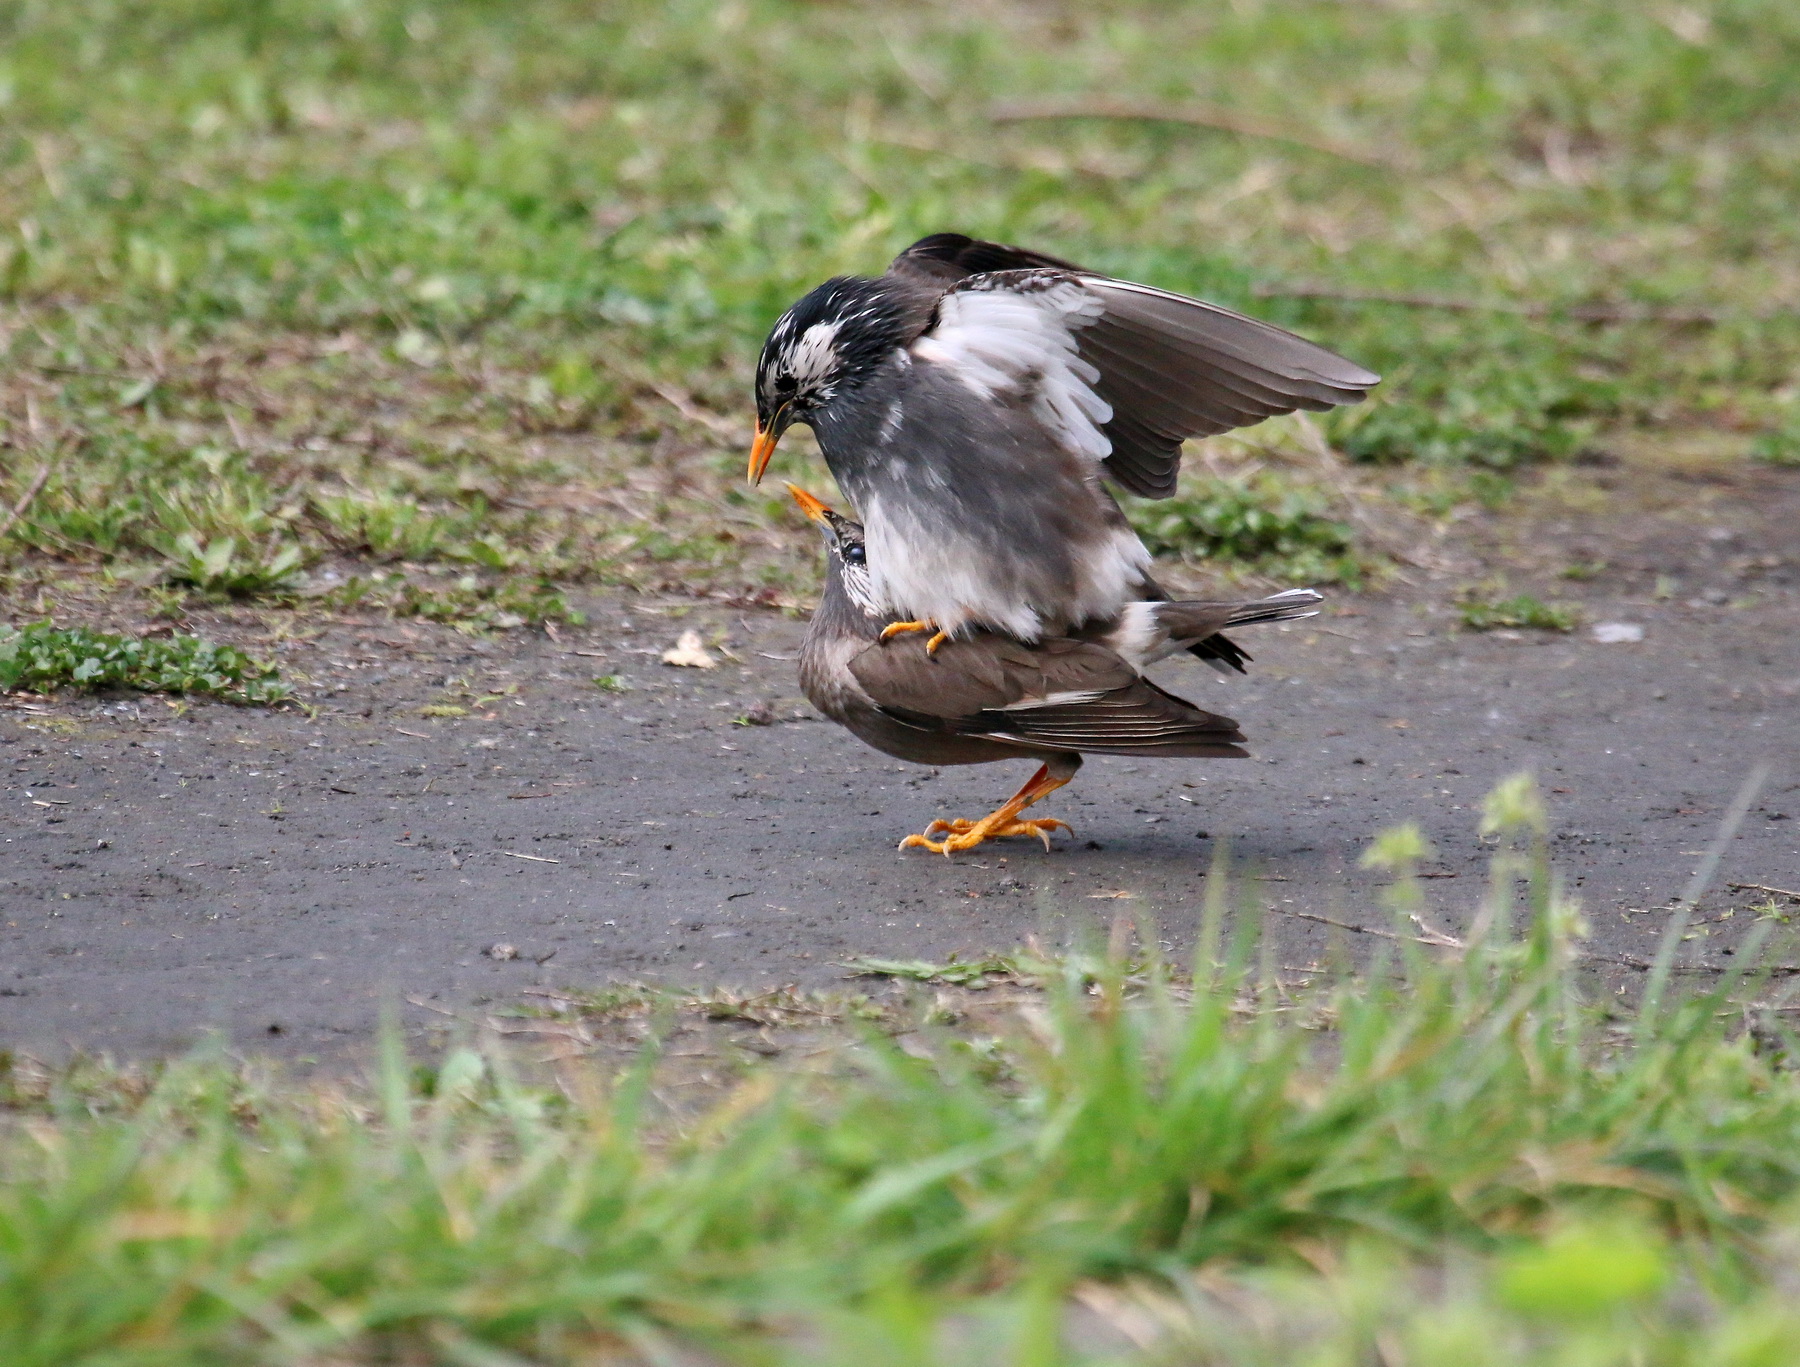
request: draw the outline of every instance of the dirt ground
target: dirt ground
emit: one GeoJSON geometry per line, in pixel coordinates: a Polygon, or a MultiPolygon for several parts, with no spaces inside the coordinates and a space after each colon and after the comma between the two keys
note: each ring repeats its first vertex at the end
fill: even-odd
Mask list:
{"type": "Polygon", "coordinates": [[[1765,761],[1773,772],[1730,848],[1686,952],[1689,966],[1722,965],[1760,908],[1800,917],[1800,900],[1730,883],[1800,891],[1800,471],[1726,465],[1700,440],[1621,450],[1610,464],[1556,471],[1506,515],[1465,525],[1436,571],[1415,568],[1378,595],[1337,594],[1319,620],[1244,634],[1256,660],[1249,678],[1226,680],[1186,661],[1163,668],[1165,683],[1241,721],[1258,758],[1248,762],[1095,760],[1044,808],[1076,827],[1050,851],[1020,840],[950,859],[894,846],[937,815],[982,815],[1025,776],[1026,764],[930,772],[886,760],[813,714],[798,693],[792,661],[805,623],[777,612],[674,600],[595,598],[586,627],[476,639],[417,622],[310,618],[269,640],[269,615],[197,613],[192,627],[275,653],[318,715],[141,698],[0,699],[0,1043],[44,1056],[82,1048],[140,1057],[181,1049],[215,1029],[242,1050],[324,1060],[363,1050],[385,1004],[422,1029],[544,989],[637,979],[691,987],[841,983],[851,955],[932,958],[1095,940],[1118,915],[1142,919],[1176,952],[1189,945],[1220,852],[1271,916],[1283,966],[1301,970],[1326,955],[1328,927],[1289,912],[1378,925],[1373,876],[1357,864],[1372,832],[1416,818],[1433,841],[1432,918],[1454,928],[1480,893],[1491,848],[1476,834],[1481,798],[1500,777],[1533,768],[1550,798],[1555,861],[1586,907],[1597,953],[1646,957],[1748,770],[1765,761]],[[1462,630],[1452,597],[1478,571],[1583,609],[1576,633],[1462,630]],[[718,669],[671,669],[659,654],[690,626],[724,641],[718,669]],[[1641,643],[1598,641],[1599,623],[1642,626],[1641,643]],[[617,675],[627,691],[598,690],[595,675],[617,675]]]}

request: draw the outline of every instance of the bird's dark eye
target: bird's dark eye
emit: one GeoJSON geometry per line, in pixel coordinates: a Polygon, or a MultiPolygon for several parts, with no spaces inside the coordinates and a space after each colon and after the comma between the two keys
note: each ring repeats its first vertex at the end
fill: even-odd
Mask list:
{"type": "Polygon", "coordinates": [[[866,555],[865,546],[858,544],[847,545],[843,550],[843,558],[847,564],[862,565],[866,563],[866,555]]]}
{"type": "Polygon", "coordinates": [[[797,388],[797,381],[792,375],[781,375],[775,378],[774,387],[777,394],[790,395],[794,393],[797,388]]]}

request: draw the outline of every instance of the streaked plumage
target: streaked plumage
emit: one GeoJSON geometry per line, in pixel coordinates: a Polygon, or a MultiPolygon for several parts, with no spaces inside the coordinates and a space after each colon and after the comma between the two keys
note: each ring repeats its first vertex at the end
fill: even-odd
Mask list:
{"type": "Polygon", "coordinates": [[[983,627],[1026,641],[1081,631],[1116,616],[1127,602],[1163,597],[1149,576],[1150,558],[1102,481],[1108,477],[1134,493],[1161,498],[1174,491],[1182,441],[1299,408],[1320,409],[1361,399],[1378,377],[1291,333],[1200,301],[1101,276],[1039,253],[941,233],[913,245],[879,278],[844,277],[825,283],[782,316],[764,347],[757,378],[759,429],[751,476],[758,477],[783,429],[796,420],[812,425],[836,481],[862,512],[867,531],[873,593],[894,618],[933,622],[955,636],[983,627]]]}

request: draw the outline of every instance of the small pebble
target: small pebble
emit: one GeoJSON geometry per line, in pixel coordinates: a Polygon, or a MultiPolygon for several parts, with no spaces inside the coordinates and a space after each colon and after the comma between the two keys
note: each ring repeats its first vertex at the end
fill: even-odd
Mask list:
{"type": "Polygon", "coordinates": [[[485,951],[488,957],[497,961],[508,961],[516,959],[519,955],[516,947],[511,944],[502,942],[494,944],[485,951]]]}

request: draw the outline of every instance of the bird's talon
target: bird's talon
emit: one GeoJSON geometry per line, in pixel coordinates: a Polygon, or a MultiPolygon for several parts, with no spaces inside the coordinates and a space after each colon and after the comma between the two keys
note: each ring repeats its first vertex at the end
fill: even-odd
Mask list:
{"type": "Polygon", "coordinates": [[[949,633],[939,629],[928,641],[925,648],[928,656],[935,656],[938,650],[949,638],[949,633]]]}
{"type": "Polygon", "coordinates": [[[942,842],[934,842],[929,839],[927,834],[915,834],[907,835],[900,843],[898,849],[903,851],[908,848],[918,847],[927,849],[934,852],[949,854],[948,841],[942,842]]]}
{"type": "Polygon", "coordinates": [[[1052,817],[1028,820],[992,821],[971,821],[967,819],[935,819],[922,834],[910,834],[900,844],[899,849],[924,848],[947,856],[972,849],[991,840],[1011,836],[1032,836],[1042,840],[1047,850],[1051,848],[1050,833],[1056,830],[1073,831],[1067,823],[1052,817]],[[945,837],[938,842],[929,837],[939,834],[945,837]]]}
{"type": "Polygon", "coordinates": [[[884,627],[880,634],[879,639],[883,644],[898,635],[916,632],[937,632],[936,623],[928,621],[901,621],[891,623],[884,627]]]}

